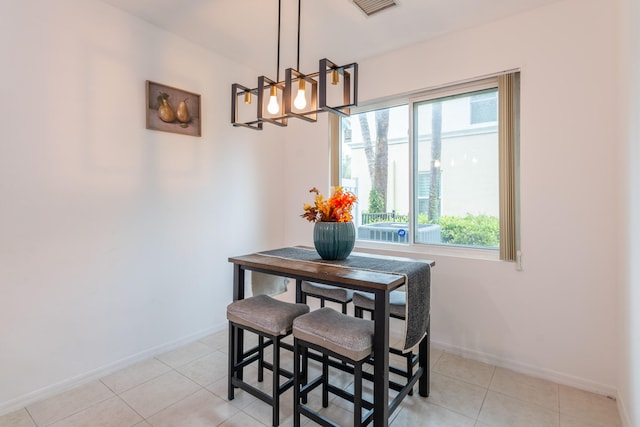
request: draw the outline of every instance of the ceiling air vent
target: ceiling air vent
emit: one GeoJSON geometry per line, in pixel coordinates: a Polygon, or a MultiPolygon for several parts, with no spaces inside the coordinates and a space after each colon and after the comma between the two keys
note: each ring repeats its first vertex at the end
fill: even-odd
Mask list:
{"type": "Polygon", "coordinates": [[[352,0],[366,15],[370,16],[374,14],[390,7],[396,5],[395,0],[352,0]]]}

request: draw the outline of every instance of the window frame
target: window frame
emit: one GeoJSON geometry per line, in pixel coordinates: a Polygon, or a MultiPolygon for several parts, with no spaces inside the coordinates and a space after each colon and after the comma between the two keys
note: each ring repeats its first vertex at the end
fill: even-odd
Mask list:
{"type": "MultiPolygon", "coordinates": [[[[415,149],[414,108],[416,103],[499,87],[499,76],[507,74],[516,74],[517,84],[515,106],[517,113],[513,125],[516,130],[512,149],[515,153],[514,163],[515,173],[512,184],[515,188],[515,196],[516,202],[514,215],[516,219],[516,226],[510,237],[514,242],[519,256],[520,250],[519,203],[519,175],[518,171],[519,155],[519,107],[519,70],[509,70],[504,72],[469,80],[371,101],[352,108],[351,113],[356,114],[402,105],[408,105],[409,121],[408,125],[409,133],[408,143],[410,171],[407,184],[409,189],[409,238],[407,243],[399,243],[356,239],[356,247],[371,250],[395,252],[401,254],[427,254],[501,261],[500,248],[488,248],[420,243],[416,243],[414,235],[417,220],[415,214],[417,195],[414,188],[416,169],[415,149]]],[[[330,115],[329,125],[330,129],[330,174],[332,186],[340,185],[341,177],[341,117],[334,115],[330,115]]],[[[501,200],[503,191],[501,183],[500,194],[501,200]]],[[[500,159],[499,169],[504,168],[500,159]]],[[[516,261],[516,259],[505,259],[505,261],[516,261]]],[[[498,121],[502,118],[499,110],[498,121]]],[[[498,102],[500,102],[500,93],[498,93],[498,102]]]]}

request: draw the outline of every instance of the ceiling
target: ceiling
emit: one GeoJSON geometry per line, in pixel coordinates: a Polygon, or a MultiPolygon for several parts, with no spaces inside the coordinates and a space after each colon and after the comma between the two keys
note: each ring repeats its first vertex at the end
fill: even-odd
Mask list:
{"type": "MultiPolygon", "coordinates": [[[[345,64],[458,30],[485,23],[560,0],[396,0],[397,5],[368,17],[350,0],[302,0],[301,13],[300,72],[309,72],[317,67],[317,61],[325,57],[338,64],[345,64]]],[[[101,0],[155,25],[255,70],[272,78],[276,77],[278,0],[101,0]]],[[[284,68],[296,67],[298,2],[294,0],[282,0],[280,72],[282,78],[284,68]]]]}

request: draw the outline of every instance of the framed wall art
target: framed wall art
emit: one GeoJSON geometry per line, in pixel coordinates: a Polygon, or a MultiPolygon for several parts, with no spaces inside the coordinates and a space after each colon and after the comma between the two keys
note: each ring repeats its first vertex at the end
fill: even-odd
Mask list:
{"type": "Polygon", "coordinates": [[[201,137],[201,99],[200,95],[172,87],[146,80],[146,128],[149,129],[201,137]]]}

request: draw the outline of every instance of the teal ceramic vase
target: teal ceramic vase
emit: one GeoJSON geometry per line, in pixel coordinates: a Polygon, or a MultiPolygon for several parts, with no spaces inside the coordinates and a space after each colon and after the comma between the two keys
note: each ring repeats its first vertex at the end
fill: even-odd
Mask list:
{"type": "Polygon", "coordinates": [[[346,259],[353,249],[355,242],[355,227],[353,222],[316,222],[314,228],[314,243],[316,250],[322,259],[329,260],[339,260],[346,259]]]}

